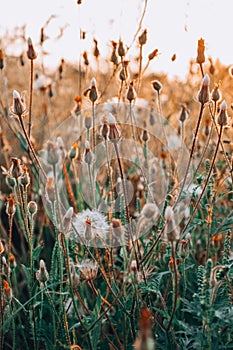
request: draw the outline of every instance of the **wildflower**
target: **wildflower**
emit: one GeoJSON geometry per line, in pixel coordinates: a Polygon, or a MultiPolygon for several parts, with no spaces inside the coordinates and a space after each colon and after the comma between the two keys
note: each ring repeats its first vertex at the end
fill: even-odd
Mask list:
{"type": "Polygon", "coordinates": [[[145,29],[139,37],[139,44],[142,46],[146,44],[147,38],[147,29],[145,29]]]}
{"type": "Polygon", "coordinates": [[[28,212],[31,216],[31,217],[35,217],[33,216],[37,213],[38,209],[37,205],[35,201],[30,201],[27,206],[28,212]]]}
{"type": "Polygon", "coordinates": [[[175,223],[174,216],[174,212],[172,207],[170,206],[168,206],[165,211],[164,217],[166,221],[166,227],[165,231],[167,239],[171,243],[178,240],[179,238],[179,233],[175,223]]]}
{"type": "Polygon", "coordinates": [[[128,99],[130,103],[134,100],[136,99],[136,93],[133,86],[134,84],[132,80],[129,85],[129,86],[127,94],[127,99],[128,99]]]}
{"type": "Polygon", "coordinates": [[[43,286],[49,279],[49,275],[47,270],[46,267],[45,263],[43,259],[40,260],[40,265],[39,270],[36,271],[36,278],[40,284],[41,285],[43,286]]]}
{"type": "Polygon", "coordinates": [[[15,90],[13,92],[13,104],[11,108],[12,109],[10,109],[14,116],[18,116],[20,117],[25,116],[27,111],[26,106],[24,99],[25,98],[21,95],[15,90]]]}
{"type": "Polygon", "coordinates": [[[6,214],[10,217],[14,216],[14,215],[16,211],[16,202],[15,202],[13,194],[10,194],[8,198],[7,196],[6,210],[6,214]]]}
{"type": "Polygon", "coordinates": [[[102,215],[99,211],[94,209],[94,210],[87,209],[82,212],[77,214],[73,219],[73,224],[78,234],[79,235],[84,238],[87,239],[99,238],[104,239],[109,229],[109,226],[104,215],[102,215]]]}
{"type": "Polygon", "coordinates": [[[205,103],[209,102],[210,98],[210,93],[209,88],[210,80],[208,74],[206,74],[203,79],[201,88],[199,92],[197,97],[199,102],[204,105],[205,103]]]}
{"type": "Polygon", "coordinates": [[[203,40],[202,38],[198,40],[197,56],[196,61],[199,64],[203,64],[205,61],[205,45],[204,38],[203,40]]]}
{"type": "Polygon", "coordinates": [[[69,157],[71,160],[75,160],[77,159],[79,154],[79,150],[78,143],[76,142],[74,142],[69,152],[69,157]]]}
{"type": "Polygon", "coordinates": [[[220,126],[226,126],[228,123],[227,106],[225,100],[223,100],[220,107],[220,110],[217,121],[220,126]]]}
{"type": "Polygon", "coordinates": [[[109,137],[110,141],[115,142],[119,140],[121,136],[121,134],[117,126],[117,123],[115,117],[111,114],[113,113],[109,113],[108,116],[108,122],[110,130],[109,131],[109,137]]]}
{"type": "Polygon", "coordinates": [[[3,287],[4,297],[6,301],[6,302],[10,302],[12,298],[12,289],[10,287],[8,282],[4,279],[3,282],[3,287]]]}
{"type": "Polygon", "coordinates": [[[157,80],[153,80],[155,81],[152,81],[152,85],[153,89],[157,91],[159,93],[162,88],[162,84],[157,80]]]}
{"type": "Polygon", "coordinates": [[[87,259],[83,261],[79,264],[77,266],[79,269],[80,274],[80,278],[86,281],[89,281],[95,279],[97,275],[98,271],[98,264],[96,261],[87,259]]]}
{"type": "Polygon", "coordinates": [[[29,37],[27,41],[28,45],[28,49],[27,53],[28,59],[33,60],[37,58],[37,55],[34,48],[31,38],[29,37]]]}

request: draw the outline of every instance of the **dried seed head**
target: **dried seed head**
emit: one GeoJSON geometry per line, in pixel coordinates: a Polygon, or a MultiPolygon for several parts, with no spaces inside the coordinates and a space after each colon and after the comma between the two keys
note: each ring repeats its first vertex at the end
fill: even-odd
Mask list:
{"type": "Polygon", "coordinates": [[[179,120],[183,123],[186,119],[187,121],[188,116],[188,112],[186,106],[182,106],[181,109],[180,116],[179,120]]]}
{"type": "Polygon", "coordinates": [[[87,67],[89,64],[88,55],[87,51],[84,51],[83,54],[84,63],[87,67]]]}
{"type": "Polygon", "coordinates": [[[109,137],[110,141],[115,142],[119,140],[121,136],[120,130],[118,129],[116,120],[112,113],[109,113],[108,116],[108,122],[110,130],[109,131],[109,137]]]}
{"type": "Polygon", "coordinates": [[[112,218],[111,223],[111,229],[114,234],[114,236],[118,238],[122,236],[123,230],[121,220],[119,219],[112,218]]]}
{"type": "Polygon", "coordinates": [[[147,29],[145,29],[139,37],[139,44],[142,46],[146,44],[147,40],[147,29]]]}
{"type": "Polygon", "coordinates": [[[14,180],[18,180],[23,174],[23,169],[21,164],[21,160],[18,158],[12,157],[11,160],[11,165],[9,171],[9,173],[10,177],[16,179],[14,180]]]}
{"type": "Polygon", "coordinates": [[[108,120],[104,120],[101,130],[101,134],[104,139],[107,140],[109,135],[109,129],[110,129],[108,124],[107,121],[108,120]]]}
{"type": "Polygon", "coordinates": [[[158,213],[159,215],[159,210],[156,204],[154,203],[149,203],[145,204],[142,210],[141,215],[142,216],[147,219],[152,219],[153,217],[157,217],[158,213]]]}
{"type": "Polygon", "coordinates": [[[11,110],[13,114],[19,116],[23,116],[25,114],[26,110],[26,106],[24,101],[22,97],[18,92],[19,91],[14,90],[13,93],[13,104],[11,108],[11,110]]]}
{"type": "Polygon", "coordinates": [[[90,165],[94,162],[95,158],[93,153],[90,148],[90,143],[87,139],[85,142],[85,148],[84,161],[89,165],[90,165]]]}
{"type": "Polygon", "coordinates": [[[144,143],[145,141],[145,143],[149,141],[150,137],[148,132],[147,129],[146,121],[144,121],[144,128],[142,132],[141,138],[144,143]]]}
{"type": "Polygon", "coordinates": [[[220,107],[220,110],[217,121],[220,126],[226,126],[228,123],[227,106],[225,100],[223,100],[220,107]]]}
{"type": "Polygon", "coordinates": [[[211,97],[214,102],[216,102],[220,100],[221,100],[222,96],[220,91],[219,88],[219,84],[215,84],[214,88],[211,94],[211,97]]]}
{"type": "Polygon", "coordinates": [[[29,186],[30,182],[30,174],[29,176],[28,168],[24,165],[22,166],[23,174],[19,177],[19,181],[20,185],[24,187],[25,189],[29,186]]]}
{"type": "Polygon", "coordinates": [[[197,97],[199,102],[204,105],[205,103],[209,102],[210,98],[210,93],[209,88],[210,80],[208,74],[206,74],[203,79],[201,88],[199,92],[197,97]]]}
{"type": "Polygon", "coordinates": [[[118,54],[121,58],[122,59],[125,55],[125,51],[124,47],[123,42],[120,38],[118,46],[118,54]]]}
{"type": "Polygon", "coordinates": [[[154,90],[155,90],[159,93],[162,88],[162,84],[157,80],[153,80],[155,81],[152,81],[152,85],[154,90]]]}
{"type": "Polygon", "coordinates": [[[127,94],[127,99],[128,99],[130,103],[134,100],[136,99],[136,92],[134,88],[134,84],[132,80],[129,85],[128,91],[127,94]]]}
{"type": "Polygon", "coordinates": [[[16,210],[16,202],[15,202],[13,194],[10,194],[8,198],[7,196],[6,209],[6,214],[11,217],[15,214],[16,210]]]}
{"type": "Polygon", "coordinates": [[[158,49],[156,49],[152,51],[148,56],[149,61],[154,59],[154,58],[158,56],[158,49]]]}
{"type": "Polygon", "coordinates": [[[91,115],[85,115],[84,122],[86,129],[90,129],[92,125],[92,119],[91,115]]]}
{"type": "Polygon", "coordinates": [[[97,100],[98,96],[96,85],[96,82],[95,78],[92,78],[91,81],[91,87],[89,91],[89,98],[92,103],[93,103],[97,100]]]}
{"type": "Polygon", "coordinates": [[[40,265],[39,270],[37,270],[36,274],[36,278],[41,285],[43,286],[49,279],[49,275],[47,270],[46,267],[45,263],[43,259],[40,260],[40,265]]]}
{"type": "Polygon", "coordinates": [[[179,238],[179,233],[175,223],[174,216],[174,212],[172,207],[170,206],[168,206],[165,211],[164,217],[166,222],[166,227],[165,231],[167,238],[168,241],[171,242],[177,241],[179,238]]]}
{"type": "Polygon", "coordinates": [[[29,213],[33,218],[36,213],[37,213],[38,209],[37,203],[34,201],[30,201],[28,204],[27,208],[29,213]]]}
{"type": "Polygon", "coordinates": [[[100,52],[98,46],[98,41],[95,39],[93,39],[94,43],[94,47],[93,54],[96,59],[98,59],[98,58],[100,54],[100,52]]]}
{"type": "Polygon", "coordinates": [[[117,66],[118,64],[118,58],[116,52],[117,47],[117,43],[113,41],[111,42],[112,44],[112,54],[111,52],[110,62],[111,62],[115,65],[117,66]]]}
{"type": "Polygon", "coordinates": [[[31,38],[29,37],[27,42],[28,44],[28,48],[27,55],[28,59],[33,60],[37,58],[37,55],[34,48],[31,38]]]}
{"type": "Polygon", "coordinates": [[[97,275],[98,271],[98,265],[96,261],[87,259],[88,260],[85,260],[80,264],[77,265],[79,269],[80,273],[81,280],[82,279],[88,281],[95,279],[97,275]]]}
{"type": "Polygon", "coordinates": [[[3,51],[4,50],[0,49],[0,69],[2,70],[4,67],[4,56],[3,51]]]}
{"type": "Polygon", "coordinates": [[[47,163],[51,165],[54,165],[58,163],[60,157],[59,153],[58,144],[54,142],[50,141],[48,141],[47,144],[47,163]]]}
{"type": "Polygon", "coordinates": [[[205,47],[204,38],[203,40],[202,38],[198,40],[197,56],[196,61],[199,64],[203,64],[205,61],[205,47]]]}

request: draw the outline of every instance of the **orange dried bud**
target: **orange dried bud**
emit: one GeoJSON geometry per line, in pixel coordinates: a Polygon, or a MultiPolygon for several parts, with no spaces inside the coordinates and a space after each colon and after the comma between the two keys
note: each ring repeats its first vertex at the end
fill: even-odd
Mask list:
{"type": "Polygon", "coordinates": [[[94,47],[93,54],[96,59],[98,59],[98,58],[100,54],[100,52],[98,46],[98,41],[95,39],[93,39],[95,47],[94,45],[94,47]]]}
{"type": "Polygon", "coordinates": [[[205,61],[205,47],[204,38],[203,40],[202,38],[198,40],[197,56],[196,61],[199,64],[203,64],[205,61]]]}
{"type": "Polygon", "coordinates": [[[139,37],[139,43],[142,47],[145,43],[146,45],[147,37],[147,29],[145,29],[141,35],[139,37]]]}
{"type": "Polygon", "coordinates": [[[3,51],[4,50],[0,49],[0,69],[2,70],[4,67],[4,56],[3,51]]]}
{"type": "Polygon", "coordinates": [[[7,281],[5,280],[3,280],[3,289],[5,297],[7,301],[10,301],[12,297],[12,292],[10,287],[7,281]]]}
{"type": "Polygon", "coordinates": [[[28,48],[27,55],[28,59],[33,60],[37,58],[37,55],[34,48],[31,38],[29,36],[27,43],[28,41],[28,48]]]}
{"type": "Polygon", "coordinates": [[[153,59],[158,56],[158,49],[155,49],[155,50],[151,52],[148,56],[149,61],[150,60],[154,60],[153,59]]]}
{"type": "Polygon", "coordinates": [[[79,147],[77,142],[74,142],[72,146],[71,147],[69,155],[70,159],[74,160],[78,158],[79,152],[79,147]]]}
{"type": "Polygon", "coordinates": [[[171,60],[173,63],[176,59],[176,54],[174,53],[171,58],[171,60]]]}
{"type": "Polygon", "coordinates": [[[8,198],[7,196],[6,210],[6,214],[9,216],[13,216],[15,214],[16,210],[16,202],[15,202],[13,194],[10,194],[8,198]]]}
{"type": "Polygon", "coordinates": [[[78,103],[80,103],[82,100],[81,96],[77,95],[76,97],[75,95],[74,101],[78,103]]]}
{"type": "Polygon", "coordinates": [[[84,63],[87,67],[89,64],[89,63],[87,51],[84,51],[83,54],[84,63]]]}

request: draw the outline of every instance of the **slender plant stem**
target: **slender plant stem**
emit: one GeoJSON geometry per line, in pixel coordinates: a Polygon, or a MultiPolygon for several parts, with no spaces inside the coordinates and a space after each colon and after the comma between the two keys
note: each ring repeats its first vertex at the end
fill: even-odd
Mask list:
{"type": "Polygon", "coordinates": [[[25,127],[23,119],[21,115],[17,116],[19,117],[20,124],[23,131],[25,137],[28,144],[28,146],[32,153],[36,162],[44,177],[44,180],[48,179],[47,178],[47,176],[42,166],[41,165],[39,158],[37,156],[33,146],[31,142],[28,134],[25,127]]]}
{"type": "Polygon", "coordinates": [[[13,215],[11,214],[12,215],[8,215],[9,227],[9,233],[8,248],[8,262],[10,257],[12,245],[12,235],[13,219],[13,215]]]}
{"type": "Polygon", "coordinates": [[[213,158],[211,165],[201,193],[197,201],[193,210],[193,212],[185,226],[183,230],[183,234],[187,228],[189,224],[192,220],[199,205],[202,198],[204,194],[210,178],[214,166],[218,151],[223,130],[223,126],[221,124],[220,129],[218,140],[213,158]]]}
{"type": "Polygon", "coordinates": [[[29,140],[31,135],[32,118],[32,103],[33,87],[33,82],[34,66],[32,58],[30,61],[30,87],[29,104],[29,117],[28,132],[29,140]]]}
{"type": "Polygon", "coordinates": [[[194,136],[191,151],[188,163],[183,181],[178,197],[175,203],[174,208],[175,208],[179,201],[183,191],[188,175],[189,170],[194,153],[196,142],[197,137],[201,121],[203,113],[204,108],[204,104],[202,102],[200,109],[199,115],[196,127],[194,134],[194,136]]]}

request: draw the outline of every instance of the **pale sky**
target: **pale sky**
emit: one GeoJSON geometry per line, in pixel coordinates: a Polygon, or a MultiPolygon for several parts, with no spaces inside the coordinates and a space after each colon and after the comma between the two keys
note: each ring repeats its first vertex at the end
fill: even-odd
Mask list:
{"type": "MultiPolygon", "coordinates": [[[[130,44],[135,33],[144,4],[144,0],[83,0],[82,5],[78,5],[76,0],[7,0],[1,5],[0,18],[0,39],[7,28],[11,31],[14,27],[26,24],[26,37],[30,36],[35,44],[39,42],[40,29],[52,14],[57,16],[47,27],[45,33],[49,35],[51,39],[46,42],[45,49],[50,53],[46,59],[46,64],[50,66],[56,66],[62,57],[73,62],[77,62],[82,51],[87,50],[91,55],[94,37],[98,40],[101,53],[109,56],[111,49],[110,40],[118,41],[120,35],[126,45],[130,44]],[[59,28],[67,26],[61,40],[55,38],[59,33],[59,28]],[[80,28],[88,33],[85,39],[80,42],[79,37],[80,28]]],[[[187,71],[189,60],[196,57],[197,40],[202,36],[206,41],[206,57],[210,56],[214,59],[219,58],[221,62],[227,65],[233,64],[232,38],[232,22],[233,0],[175,0],[148,0],[147,12],[142,25],[142,29],[148,28],[148,41],[143,53],[145,58],[157,47],[160,53],[159,58],[154,60],[151,69],[155,72],[163,71],[173,75],[178,75],[184,77],[187,71]],[[175,52],[177,56],[176,62],[171,62],[171,58],[175,52]]],[[[22,44],[5,47],[3,37],[1,46],[10,53],[14,52],[18,55],[23,49],[22,44]]],[[[135,50],[131,54],[135,57],[135,50]]]]}

